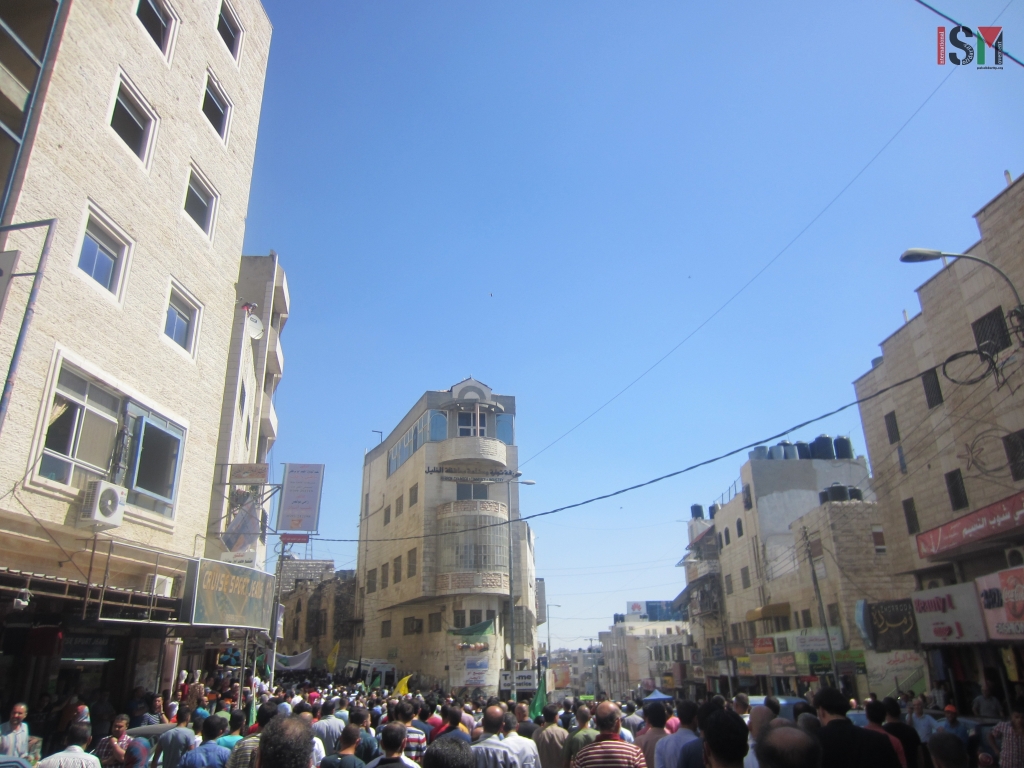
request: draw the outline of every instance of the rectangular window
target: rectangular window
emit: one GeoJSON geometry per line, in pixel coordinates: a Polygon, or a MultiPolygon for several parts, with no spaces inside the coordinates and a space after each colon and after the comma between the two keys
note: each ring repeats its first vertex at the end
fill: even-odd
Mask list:
{"type": "Polygon", "coordinates": [[[141,159],[145,160],[153,121],[151,113],[122,81],[115,102],[110,125],[130,149],[141,159]]]}
{"type": "Polygon", "coordinates": [[[462,437],[469,436],[486,436],[487,415],[481,412],[478,427],[475,412],[460,412],[458,415],[458,436],[462,437]]]}
{"type": "Polygon", "coordinates": [[[364,499],[363,512],[365,518],[369,515],[369,505],[370,507],[369,492],[364,495],[364,499]]]}
{"type": "Polygon", "coordinates": [[[818,558],[823,557],[823,545],[819,537],[813,537],[808,540],[810,554],[811,558],[818,558]]]}
{"type": "Polygon", "coordinates": [[[194,334],[198,312],[196,307],[177,291],[172,289],[169,300],[165,318],[164,333],[177,344],[190,353],[194,351],[194,334]]]}
{"type": "Polygon", "coordinates": [[[753,504],[751,486],[748,484],[743,484],[743,505],[745,510],[750,510],[753,508],[753,504]]]}
{"type": "Polygon", "coordinates": [[[496,610],[487,610],[485,616],[485,621],[496,621],[496,610]]]}
{"type": "Polygon", "coordinates": [[[216,197],[211,188],[193,170],[190,174],[184,206],[185,210],[188,214],[203,231],[209,234],[211,230],[216,197]]]}
{"type": "Polygon", "coordinates": [[[404,510],[404,494],[395,499],[394,505],[395,509],[395,517],[402,515],[404,510]]]}
{"type": "Polygon", "coordinates": [[[840,609],[838,603],[830,603],[827,607],[828,622],[830,626],[840,626],[840,609]]]}
{"type": "Polygon", "coordinates": [[[884,416],[885,425],[890,445],[900,442],[900,435],[895,412],[891,411],[884,416]]]}
{"type": "Polygon", "coordinates": [[[121,269],[122,258],[126,248],[124,244],[117,241],[90,216],[78,261],[78,267],[111,293],[116,293],[121,269]]]}
{"type": "Polygon", "coordinates": [[[1011,346],[1011,341],[1004,313],[1000,306],[985,315],[972,323],[972,328],[978,349],[989,354],[994,354],[1011,346]]]}
{"type": "Polygon", "coordinates": [[[409,490],[409,501],[408,505],[410,509],[417,504],[418,500],[418,484],[414,484],[409,490]]]}
{"type": "Polygon", "coordinates": [[[240,385],[240,391],[238,403],[238,409],[240,415],[244,415],[247,396],[246,388],[244,382],[240,385]]]}
{"type": "Polygon", "coordinates": [[[775,620],[776,627],[776,631],[781,632],[790,631],[790,620],[788,615],[784,616],[778,617],[775,620]]]}
{"type": "Polygon", "coordinates": [[[117,396],[65,368],[60,372],[48,423],[39,473],[45,478],[82,488],[88,480],[106,477],[110,469],[118,434],[121,412],[121,399],[117,396]]]}
{"type": "Polygon", "coordinates": [[[136,14],[145,29],[161,51],[166,53],[171,21],[171,17],[166,8],[160,0],[140,0],[136,14]]]}
{"type": "Polygon", "coordinates": [[[751,584],[749,572],[749,567],[741,567],[741,579],[742,587],[745,589],[749,588],[751,584]]]}
{"type": "Polygon", "coordinates": [[[472,609],[469,613],[469,618],[470,626],[478,624],[483,621],[482,615],[482,610],[472,609]]]}
{"type": "Polygon", "coordinates": [[[872,540],[876,554],[882,554],[886,553],[886,546],[883,528],[880,526],[872,526],[872,540]]]}
{"type": "Polygon", "coordinates": [[[408,551],[407,556],[407,576],[411,578],[417,575],[417,549],[414,548],[408,551]]]}
{"type": "Polygon", "coordinates": [[[403,574],[402,561],[402,556],[399,556],[393,559],[393,582],[396,584],[401,582],[403,574]]]}
{"type": "Polygon", "coordinates": [[[945,479],[951,506],[954,511],[970,507],[961,471],[959,468],[951,472],[945,473],[945,479]]]}
{"type": "Polygon", "coordinates": [[[381,622],[381,638],[389,638],[391,635],[391,620],[385,620],[381,622]]]}
{"type": "Polygon", "coordinates": [[[432,613],[428,615],[428,632],[433,633],[442,632],[442,614],[438,612],[439,613],[432,613]]]}
{"type": "Polygon", "coordinates": [[[391,506],[389,505],[384,508],[383,519],[383,525],[388,525],[391,521],[391,506]]]}
{"type": "Polygon", "coordinates": [[[476,484],[464,483],[456,483],[457,500],[486,500],[488,497],[488,484],[474,483],[476,484]]]}
{"type": "Polygon", "coordinates": [[[218,19],[217,30],[232,56],[238,58],[239,44],[241,37],[241,27],[233,11],[226,2],[222,2],[218,19]]]}
{"type": "Polygon", "coordinates": [[[908,534],[913,535],[920,532],[920,528],[915,503],[913,498],[910,498],[902,500],[903,510],[908,534]]]}
{"type": "Polygon", "coordinates": [[[812,612],[808,609],[802,609],[801,614],[803,626],[806,628],[809,628],[813,626],[812,616],[812,612]]]}
{"type": "Polygon", "coordinates": [[[514,445],[514,415],[500,413],[495,415],[495,434],[496,438],[507,445],[514,445]]]}
{"type": "Polygon", "coordinates": [[[725,584],[726,594],[733,594],[733,586],[732,577],[730,573],[725,576],[725,584]]]}
{"type": "Polygon", "coordinates": [[[1024,429],[1017,432],[1007,435],[1003,439],[1003,443],[1013,481],[1024,480],[1024,429]]]}
{"type": "Polygon", "coordinates": [[[795,628],[797,629],[801,628],[799,613],[796,611],[793,612],[793,617],[795,628]]]}
{"type": "Polygon", "coordinates": [[[819,580],[823,580],[828,578],[827,570],[825,563],[825,559],[823,557],[812,560],[816,575],[819,580]]]}
{"type": "Polygon", "coordinates": [[[921,378],[925,392],[926,400],[929,410],[943,403],[944,401],[939,379],[935,368],[933,368],[923,374],[921,378]]]}
{"type": "Polygon", "coordinates": [[[453,610],[453,626],[458,629],[458,628],[466,628],[466,610],[453,610]]]}
{"type": "Polygon", "coordinates": [[[389,565],[390,564],[386,563],[380,566],[381,582],[381,588],[383,589],[389,587],[389,565]]]}
{"type": "Polygon", "coordinates": [[[407,635],[422,634],[422,620],[417,619],[414,617],[405,617],[403,620],[403,634],[407,635]]]}
{"type": "Polygon", "coordinates": [[[202,106],[202,111],[218,134],[222,137],[226,135],[229,107],[229,103],[221,87],[212,76],[208,73],[205,93],[202,106]]]}
{"type": "Polygon", "coordinates": [[[168,503],[173,500],[183,439],[179,432],[170,430],[165,423],[144,417],[137,420],[136,435],[136,449],[131,487],[142,492],[168,503]]]}
{"type": "Polygon", "coordinates": [[[369,594],[375,593],[377,588],[377,569],[371,569],[367,571],[365,584],[366,586],[366,593],[369,594]]]}
{"type": "MultiPolygon", "coordinates": [[[[734,623],[730,625],[730,629],[733,642],[737,642],[740,640],[739,627],[739,623],[734,623]]],[[[660,646],[656,648],[659,652],[658,656],[660,661],[660,646]]]]}
{"type": "Polygon", "coordinates": [[[901,446],[897,446],[897,453],[898,463],[900,470],[902,474],[907,474],[908,470],[904,452],[902,444],[901,446]]]}

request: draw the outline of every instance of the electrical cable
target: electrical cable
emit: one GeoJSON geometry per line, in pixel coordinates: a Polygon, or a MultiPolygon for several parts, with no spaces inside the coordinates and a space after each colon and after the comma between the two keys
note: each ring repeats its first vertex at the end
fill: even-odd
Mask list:
{"type": "MultiPolygon", "coordinates": [[[[964,26],[959,22],[945,14],[922,0],[916,0],[914,1],[931,11],[942,18],[958,26],[964,26]]],[[[1003,55],[1020,65],[1024,68],[1024,63],[1003,49],[1003,55]]],[[[1008,7],[1012,4],[1013,0],[1011,0],[996,17],[993,23],[999,19],[1008,7]]]]}

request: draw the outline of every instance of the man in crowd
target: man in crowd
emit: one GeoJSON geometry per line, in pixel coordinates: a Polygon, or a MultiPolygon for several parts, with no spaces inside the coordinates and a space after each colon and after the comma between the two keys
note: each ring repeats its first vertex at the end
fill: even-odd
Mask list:
{"type": "Polygon", "coordinates": [[[404,751],[405,756],[417,764],[421,763],[427,744],[426,734],[412,725],[416,710],[410,701],[402,700],[395,707],[396,720],[406,727],[406,745],[404,751]]]}
{"type": "Polygon", "coordinates": [[[733,711],[740,715],[744,722],[749,722],[750,710],[749,698],[748,698],[747,694],[741,692],[736,694],[733,700],[733,711]]]}
{"type": "Polygon", "coordinates": [[[545,723],[532,737],[537,748],[542,768],[563,768],[563,752],[564,746],[569,736],[568,732],[558,724],[558,707],[553,704],[547,704],[542,711],[545,723]]]}
{"type": "MultiPolygon", "coordinates": [[[[594,720],[600,733],[594,741],[582,747],[575,755],[572,761],[572,768],[647,768],[643,750],[637,744],[630,744],[622,740],[619,735],[621,728],[620,712],[613,702],[605,701],[597,706],[594,720]]],[[[581,716],[577,711],[577,720],[581,716]]],[[[663,708],[661,714],[666,715],[663,708]]]]}
{"type": "Polygon", "coordinates": [[[744,765],[748,768],[758,768],[754,751],[757,742],[775,717],[775,713],[768,706],[758,705],[749,710],[747,725],[749,731],[748,742],[748,754],[744,761],[744,765]]]}
{"type": "Polygon", "coordinates": [[[902,743],[895,735],[888,733],[883,726],[886,718],[886,712],[885,705],[876,699],[870,699],[865,702],[865,714],[868,720],[865,729],[886,735],[896,753],[902,768],[907,768],[907,761],[902,743]]]}
{"type": "Polygon", "coordinates": [[[749,749],[748,744],[748,728],[740,716],[732,711],[723,709],[712,714],[703,730],[703,748],[705,765],[709,768],[742,768],[749,749]]]}
{"type": "Polygon", "coordinates": [[[901,708],[897,700],[892,697],[887,697],[881,701],[885,708],[885,720],[883,727],[886,732],[900,740],[908,768],[923,768],[924,755],[921,750],[921,740],[916,730],[901,720],[901,708]]]}
{"type": "MultiPolygon", "coordinates": [[[[312,755],[313,735],[309,724],[301,717],[282,716],[272,718],[260,732],[254,768],[310,768],[312,755]]],[[[236,748],[242,744],[248,740],[243,740],[236,748]]]]}
{"type": "Polygon", "coordinates": [[[644,733],[636,738],[636,745],[642,750],[647,766],[653,768],[656,764],[656,747],[659,742],[669,735],[666,729],[667,718],[667,710],[661,702],[655,701],[647,703],[644,707],[644,717],[649,727],[644,733]]]}
{"type": "Polygon", "coordinates": [[[849,700],[836,688],[822,688],[814,696],[814,704],[817,710],[818,718],[822,725],[819,734],[823,750],[823,764],[833,768],[860,768],[865,765],[874,768],[900,768],[900,762],[887,734],[880,734],[854,725],[846,716],[849,709],[849,700]]]}
{"type": "Polygon", "coordinates": [[[992,729],[987,735],[988,744],[992,749],[1001,768],[1024,768],[1024,700],[1017,700],[1011,709],[1010,721],[1000,723],[992,729]]]}
{"type": "Polygon", "coordinates": [[[952,733],[939,731],[932,735],[927,742],[927,747],[935,768],[968,768],[968,757],[967,750],[963,742],[952,733]]]}
{"type": "Polygon", "coordinates": [[[632,701],[625,703],[626,716],[622,721],[622,725],[632,733],[635,737],[640,729],[644,726],[644,721],[642,717],[636,713],[636,704],[632,701]]]}
{"type": "Polygon", "coordinates": [[[921,698],[917,698],[912,701],[911,711],[907,719],[910,726],[914,728],[923,744],[927,744],[932,734],[936,732],[938,728],[938,724],[934,718],[924,712],[924,702],[921,698]]]}
{"type": "Polygon", "coordinates": [[[350,723],[360,728],[360,743],[355,752],[356,756],[368,764],[381,755],[380,749],[377,741],[369,731],[370,723],[370,715],[367,709],[357,708],[350,711],[350,723]]]}
{"type": "Polygon", "coordinates": [[[539,726],[530,719],[529,714],[530,706],[525,702],[521,702],[515,706],[515,715],[517,722],[517,727],[516,731],[519,736],[529,739],[531,739],[540,726],[539,726]]]}
{"type": "Polygon", "coordinates": [[[574,717],[572,710],[572,699],[566,697],[562,702],[563,711],[559,714],[559,720],[561,727],[567,731],[570,731],[574,717]]]}
{"type": "Polygon", "coordinates": [[[992,685],[990,681],[984,680],[982,687],[982,693],[973,700],[972,707],[972,711],[975,716],[996,719],[1001,719],[1002,715],[1002,707],[998,698],[992,695],[992,685]]]}
{"type": "Polygon", "coordinates": [[[947,704],[944,709],[945,720],[938,725],[937,730],[951,733],[959,738],[967,748],[969,740],[969,732],[967,726],[959,720],[957,707],[952,704],[947,704]]]}
{"type": "Polygon", "coordinates": [[[781,726],[771,726],[763,732],[755,747],[755,756],[760,768],[822,768],[822,749],[818,740],[803,730],[790,724],[781,726]]]}
{"type": "Polygon", "coordinates": [[[84,752],[91,740],[91,726],[87,723],[74,723],[68,726],[66,740],[67,746],[65,750],[42,760],[37,763],[38,768],[101,768],[101,764],[98,758],[84,752]]]}
{"type": "Polygon", "coordinates": [[[24,721],[27,715],[27,708],[26,704],[18,702],[11,709],[9,721],[0,725],[0,755],[22,758],[27,758],[28,754],[29,734],[29,727],[24,721]]]}
{"type": "Polygon", "coordinates": [[[503,742],[515,753],[519,768],[540,768],[540,761],[538,749],[532,739],[519,735],[518,730],[520,723],[515,714],[508,712],[503,715],[503,742]]]}
{"type": "Polygon", "coordinates": [[[128,715],[117,715],[113,720],[111,726],[111,734],[100,741],[95,749],[95,754],[105,768],[120,768],[124,765],[125,757],[125,752],[132,739],[127,733],[129,719],[128,715]]]}
{"type": "Polygon", "coordinates": [[[404,754],[407,746],[407,728],[399,722],[388,723],[382,727],[380,743],[384,754],[367,764],[367,768],[419,768],[418,764],[411,760],[404,754]]]}
{"type": "Polygon", "coordinates": [[[423,768],[476,768],[476,759],[470,746],[466,743],[456,739],[443,739],[430,746],[424,756],[423,768]]]}
{"type": "Polygon", "coordinates": [[[470,733],[462,722],[462,711],[457,705],[453,705],[447,710],[448,722],[439,728],[433,731],[434,741],[442,739],[453,739],[461,741],[469,745],[472,741],[470,733]]]}
{"type": "Polygon", "coordinates": [[[483,732],[479,740],[471,745],[476,761],[477,768],[520,768],[516,754],[510,746],[501,740],[501,734],[503,727],[504,712],[500,706],[494,705],[485,709],[482,721],[483,732]]]}
{"type": "Polygon", "coordinates": [[[428,743],[433,727],[427,722],[431,715],[432,711],[431,707],[424,702],[417,705],[417,717],[411,722],[413,727],[423,732],[428,743]]]}
{"type": "Polygon", "coordinates": [[[571,732],[563,747],[563,768],[570,768],[572,760],[581,749],[596,740],[598,731],[590,727],[591,714],[588,707],[582,705],[576,710],[575,717],[578,726],[576,730],[571,732]]]}
{"type": "Polygon", "coordinates": [[[147,711],[142,717],[142,725],[167,724],[169,721],[164,711],[163,700],[162,696],[153,694],[146,695],[147,711]]]}
{"type": "Polygon", "coordinates": [[[231,711],[228,727],[228,732],[217,739],[217,744],[226,748],[231,749],[243,738],[242,731],[245,727],[245,721],[246,717],[244,712],[240,710],[231,711]]]}
{"type": "Polygon", "coordinates": [[[231,750],[216,743],[217,739],[227,730],[227,721],[222,717],[215,715],[204,719],[202,727],[202,742],[199,746],[183,755],[179,762],[179,768],[225,768],[227,762],[231,755],[231,750]]]}
{"type": "Polygon", "coordinates": [[[320,719],[312,725],[313,733],[320,738],[327,755],[335,755],[338,750],[338,743],[345,726],[345,722],[335,716],[336,706],[335,700],[328,699],[323,702],[321,708],[320,719]]]}
{"type": "MultiPolygon", "coordinates": [[[[195,747],[195,735],[190,725],[191,711],[187,705],[182,704],[178,710],[177,717],[178,721],[176,727],[165,732],[160,736],[156,743],[151,762],[153,768],[157,768],[161,755],[163,756],[162,768],[179,768],[181,757],[195,747]]],[[[248,768],[247,765],[240,768],[248,768]]]]}
{"type": "Polygon", "coordinates": [[[320,768],[364,768],[365,763],[355,755],[355,751],[360,741],[360,729],[353,725],[348,725],[343,730],[338,742],[338,751],[334,754],[330,754],[321,761],[320,768]]]}
{"type": "MultiPolygon", "coordinates": [[[[678,768],[704,768],[703,736],[686,743],[680,751],[678,768]]],[[[698,728],[703,735],[711,716],[720,710],[724,709],[724,700],[716,696],[699,707],[697,714],[698,728]]]]}
{"type": "MultiPolygon", "coordinates": [[[[233,748],[229,759],[226,768],[250,768],[254,765],[263,731],[278,714],[277,705],[269,700],[261,705],[257,711],[256,718],[256,733],[241,740],[233,748]]],[[[182,713],[179,708],[179,718],[182,713]]],[[[165,768],[169,768],[165,763],[165,768]]]]}
{"type": "Polygon", "coordinates": [[[648,763],[648,768],[678,768],[680,752],[686,744],[698,738],[696,734],[696,716],[698,707],[693,701],[685,700],[679,703],[677,710],[680,726],[676,732],[658,741],[655,748],[655,755],[654,764],[648,763]]]}

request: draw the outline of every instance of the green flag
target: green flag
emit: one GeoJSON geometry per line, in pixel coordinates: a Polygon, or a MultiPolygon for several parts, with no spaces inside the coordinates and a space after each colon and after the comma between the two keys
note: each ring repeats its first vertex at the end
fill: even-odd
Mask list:
{"type": "Polygon", "coordinates": [[[370,689],[379,688],[381,684],[381,676],[379,673],[373,680],[370,686],[370,689]]]}
{"type": "Polygon", "coordinates": [[[542,711],[547,702],[546,683],[546,669],[540,672],[540,678],[537,691],[531,703],[529,714],[530,718],[534,719],[542,715],[542,711]]]}

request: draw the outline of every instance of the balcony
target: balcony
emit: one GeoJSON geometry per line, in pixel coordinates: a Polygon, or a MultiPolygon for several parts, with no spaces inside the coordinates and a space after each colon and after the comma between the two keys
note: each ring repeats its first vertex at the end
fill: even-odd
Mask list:
{"type": "Polygon", "coordinates": [[[495,516],[508,520],[507,504],[489,500],[462,500],[443,503],[437,507],[437,517],[438,521],[454,516],[470,514],[481,514],[495,516]]]}
{"type": "Polygon", "coordinates": [[[437,572],[435,586],[435,594],[508,594],[508,526],[504,524],[509,518],[506,504],[489,500],[462,500],[443,503],[437,507],[437,531],[440,535],[437,546],[437,572]]]}
{"type": "Polygon", "coordinates": [[[273,312],[286,316],[290,315],[290,294],[287,279],[284,270],[278,267],[277,273],[275,277],[273,312]]]}
{"type": "Polygon", "coordinates": [[[262,392],[262,399],[260,430],[264,437],[268,438],[272,441],[276,440],[278,433],[278,419],[272,399],[266,392],[262,392]]]}
{"type": "Polygon", "coordinates": [[[271,326],[268,330],[268,342],[267,363],[266,368],[268,372],[279,376],[283,374],[284,357],[278,330],[271,326]]]}
{"type": "Polygon", "coordinates": [[[720,562],[717,560],[702,560],[696,562],[696,579],[710,574],[717,574],[721,572],[720,562]]]}
{"type": "Polygon", "coordinates": [[[507,465],[506,444],[494,438],[482,437],[456,437],[444,441],[439,444],[438,460],[442,465],[457,463],[470,469],[490,470],[495,469],[504,469],[507,465]]]}

